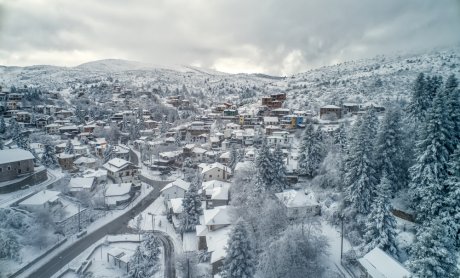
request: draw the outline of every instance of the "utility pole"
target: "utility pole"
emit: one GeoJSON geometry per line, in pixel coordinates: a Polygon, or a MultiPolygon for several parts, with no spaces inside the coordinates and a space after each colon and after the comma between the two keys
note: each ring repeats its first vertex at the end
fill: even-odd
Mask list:
{"type": "Polygon", "coordinates": [[[341,256],[341,260],[342,262],[343,254],[343,240],[344,234],[343,230],[344,226],[343,227],[344,223],[343,219],[344,217],[342,213],[340,218],[341,220],[341,254],[340,252],[341,256]]]}
{"type": "Polygon", "coordinates": [[[80,212],[81,214],[80,206],[80,202],[78,205],[78,232],[82,231],[81,230],[81,217],[80,212]]]}

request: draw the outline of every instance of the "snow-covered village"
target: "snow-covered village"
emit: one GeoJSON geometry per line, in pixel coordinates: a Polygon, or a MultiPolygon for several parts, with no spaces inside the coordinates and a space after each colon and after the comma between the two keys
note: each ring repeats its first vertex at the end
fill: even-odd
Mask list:
{"type": "MultiPolygon", "coordinates": [[[[386,23],[397,38],[398,46],[386,42],[387,50],[362,43],[358,56],[344,46],[333,55],[323,42],[315,56],[303,48],[281,55],[298,41],[290,35],[326,37],[354,36],[322,31],[336,15],[325,13],[320,3],[308,6],[309,14],[325,24],[312,24],[298,16],[308,8],[303,4],[285,3],[291,12],[281,11],[276,1],[254,6],[236,0],[234,4],[173,3],[114,3],[111,8],[83,0],[80,4],[56,2],[56,11],[44,8],[53,5],[22,0],[0,6],[0,27],[5,14],[0,37],[0,277],[61,278],[147,277],[190,278],[301,278],[309,277],[358,278],[460,277],[460,37],[453,26],[460,26],[460,15],[446,12],[460,7],[454,0],[449,4],[413,4],[400,8],[400,16],[409,8],[414,18],[435,14],[444,16],[433,27],[419,27],[435,36],[440,44],[426,44],[427,48],[417,48],[427,40],[416,35],[402,39],[399,23],[386,23]],[[225,38],[212,33],[221,28],[248,34],[258,29],[261,43],[268,39],[260,31],[262,20],[289,45],[281,47],[243,45],[239,58],[219,58],[210,64],[204,62],[213,50],[236,42],[239,37],[225,38]],[[177,5],[184,5],[191,10],[180,26],[166,27],[186,37],[176,41],[155,25],[163,20],[164,13],[178,21],[183,13],[177,5]],[[268,16],[311,26],[294,30],[287,35],[265,21],[268,16]],[[25,18],[40,37],[20,38],[18,18],[25,18]],[[123,37],[136,38],[161,54],[149,56],[147,49],[122,44],[123,37]],[[155,44],[144,37],[143,28],[152,28],[165,40],[155,44]],[[247,31],[235,17],[236,9],[254,12],[241,15],[241,21],[258,27],[247,31]],[[73,29],[86,24],[99,31],[98,35],[73,29]],[[187,32],[211,41],[193,44],[187,32]],[[117,41],[105,50],[105,39],[116,33],[117,41]],[[86,39],[91,42],[92,55],[80,49],[86,39]],[[124,25],[146,23],[134,33],[124,25]],[[75,40],[71,54],[65,54],[67,41],[75,40]],[[130,8],[139,18],[125,18],[123,13],[130,8]],[[61,24],[68,26],[57,33],[49,29],[61,24]],[[58,45],[56,51],[45,48],[46,43],[58,45]],[[95,21],[81,14],[90,9],[95,21]],[[121,20],[109,28],[110,17],[121,20]],[[195,49],[185,56],[181,51],[187,47],[195,49]],[[278,64],[277,55],[286,57],[278,64]],[[46,17],[35,18],[41,11],[46,17]],[[224,20],[237,25],[228,27],[224,20]]],[[[393,1],[379,5],[379,12],[391,12],[398,4],[393,1]]],[[[380,43],[379,34],[389,40],[393,39],[382,30],[372,33],[372,39],[380,43]]],[[[359,12],[355,21],[374,22],[359,12]]],[[[365,4],[361,8],[375,14],[374,6],[365,4]]],[[[339,8],[346,4],[328,0],[339,8]]],[[[345,9],[357,11],[355,4],[345,9]]]]}

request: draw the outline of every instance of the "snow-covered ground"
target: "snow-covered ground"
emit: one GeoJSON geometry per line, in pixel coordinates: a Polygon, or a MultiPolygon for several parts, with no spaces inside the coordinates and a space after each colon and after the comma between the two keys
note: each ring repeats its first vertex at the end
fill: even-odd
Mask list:
{"type": "MultiPolygon", "coordinates": [[[[113,259],[108,257],[108,253],[114,253],[114,251],[121,251],[129,255],[133,253],[138,245],[139,244],[131,241],[138,241],[140,237],[136,234],[125,234],[123,235],[110,235],[105,237],[94,244],[82,253],[64,268],[54,275],[53,277],[57,277],[62,273],[66,272],[68,269],[75,270],[85,261],[91,261],[91,266],[85,271],[93,273],[96,278],[109,278],[127,277],[127,271],[125,268],[121,268],[114,264],[113,259]]],[[[163,277],[164,273],[164,265],[163,267],[164,257],[163,250],[161,247],[160,263],[161,263],[159,271],[152,277],[155,278],[163,277]]],[[[73,271],[69,271],[62,277],[79,277],[73,271]]]]}
{"type": "Polygon", "coordinates": [[[144,231],[150,231],[153,229],[157,231],[161,231],[169,235],[173,242],[174,243],[175,253],[181,253],[183,248],[181,238],[180,240],[180,235],[176,233],[174,228],[171,223],[167,220],[166,215],[166,208],[164,202],[164,198],[160,195],[155,201],[140,214],[131,220],[128,224],[129,227],[135,229],[137,228],[137,218],[141,215],[140,229],[144,231]]]}

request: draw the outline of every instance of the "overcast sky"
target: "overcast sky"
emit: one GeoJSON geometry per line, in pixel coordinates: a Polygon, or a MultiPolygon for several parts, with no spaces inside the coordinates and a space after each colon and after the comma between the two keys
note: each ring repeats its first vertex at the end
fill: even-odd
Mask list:
{"type": "Polygon", "coordinates": [[[460,45],[460,0],[379,0],[285,0],[130,0],[0,0],[0,65],[23,65],[45,64],[73,66],[89,61],[110,58],[119,58],[163,65],[175,65],[179,64],[199,66],[227,72],[260,72],[279,75],[285,75],[304,71],[308,69],[353,59],[371,57],[376,55],[425,51],[431,49],[460,45]]]}

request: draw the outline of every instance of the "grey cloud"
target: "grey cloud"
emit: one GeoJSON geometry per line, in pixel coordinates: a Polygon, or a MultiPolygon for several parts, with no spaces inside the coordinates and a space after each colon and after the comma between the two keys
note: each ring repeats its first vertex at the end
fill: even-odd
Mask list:
{"type": "Polygon", "coordinates": [[[459,2],[454,0],[440,1],[398,0],[380,1],[339,0],[313,1],[298,0],[284,1],[227,0],[219,1],[191,0],[150,1],[146,0],[124,1],[95,1],[89,0],[69,1],[17,0],[4,4],[0,37],[0,64],[11,64],[26,65],[36,63],[75,65],[89,60],[115,57],[161,64],[195,64],[230,71],[262,71],[273,74],[288,74],[335,62],[401,51],[408,52],[459,44],[460,9],[459,2]]]}

